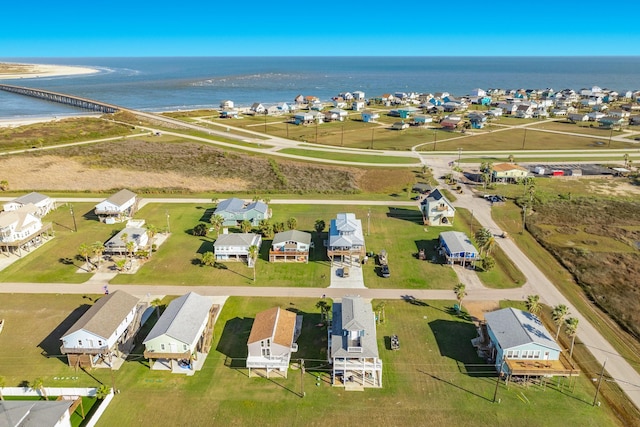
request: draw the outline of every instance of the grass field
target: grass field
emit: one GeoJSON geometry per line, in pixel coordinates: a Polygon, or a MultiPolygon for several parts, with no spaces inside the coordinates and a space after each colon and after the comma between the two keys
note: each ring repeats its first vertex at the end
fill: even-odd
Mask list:
{"type": "Polygon", "coordinates": [[[41,375],[46,385],[77,386],[115,385],[121,392],[114,399],[98,425],[217,425],[326,425],[328,419],[343,418],[342,425],[361,425],[365,419],[377,424],[404,425],[456,424],[462,426],[489,425],[564,426],[568,420],[580,426],[620,426],[605,401],[601,407],[591,406],[595,387],[588,378],[580,376],[574,385],[554,380],[543,387],[498,384],[497,395],[500,403],[492,402],[496,386],[495,371],[478,358],[469,340],[477,335],[473,324],[465,318],[451,313],[453,301],[410,304],[403,301],[386,301],[385,322],[377,327],[379,355],[383,361],[383,388],[356,393],[329,386],[329,367],[326,362],[326,329],[318,326],[321,317],[312,299],[277,299],[229,298],[217,322],[214,344],[202,371],[190,377],[149,370],[146,361],[140,358],[141,347],[137,347],[123,367],[114,373],[113,382],[109,370],[75,371],[62,359],[44,357],[57,349],[59,337],[80,314],[87,299],[80,296],[3,295],[0,311],[8,325],[0,336],[0,370],[6,377],[8,387],[41,375]],[[255,313],[278,304],[304,315],[302,334],[298,342],[300,349],[293,357],[305,359],[306,374],[301,379],[300,370],[290,369],[288,379],[248,378],[243,365],[247,352],[246,342],[255,313]],[[397,351],[388,350],[386,339],[391,333],[400,336],[401,348],[397,351]],[[70,380],[54,380],[54,376],[77,378],[70,380]],[[300,397],[303,387],[306,397],[300,397]]]}
{"type": "MultiPolygon", "coordinates": [[[[330,285],[330,265],[323,243],[327,236],[326,231],[320,235],[313,231],[315,246],[309,264],[269,263],[267,254],[272,240],[264,239],[256,269],[257,281],[253,282],[253,270],[242,263],[229,262],[213,267],[203,266],[200,261],[204,252],[213,250],[215,232],[205,237],[192,236],[191,229],[200,222],[208,223],[214,204],[147,204],[136,216],[164,231],[169,213],[171,235],[153,256],[134,274],[119,274],[111,283],[125,284],[260,286],[284,286],[325,287],[330,285]]],[[[346,206],[334,205],[272,205],[273,213],[272,223],[285,222],[291,217],[296,218],[299,230],[314,231],[315,220],[322,219],[328,225],[338,212],[353,212],[362,222],[368,251],[378,253],[382,248],[388,251],[392,273],[392,278],[382,278],[373,260],[363,266],[365,285],[371,288],[429,289],[452,289],[458,281],[455,272],[443,262],[434,249],[440,232],[450,227],[424,227],[417,207],[346,206]],[[428,261],[420,261],[415,257],[421,247],[425,249],[428,261]]],[[[97,240],[104,242],[115,232],[123,228],[123,224],[107,225],[98,222],[91,212],[94,204],[76,203],[74,207],[78,232],[73,232],[73,221],[68,206],[61,206],[46,218],[56,224],[56,237],[41,247],[33,254],[24,257],[4,270],[0,280],[7,282],[58,282],[81,283],[89,279],[90,275],[76,272],[84,262],[77,255],[81,244],[91,244],[97,240]]],[[[525,281],[503,254],[496,252],[497,267],[489,273],[481,273],[480,277],[487,286],[499,288],[518,286],[525,281]]],[[[461,210],[460,220],[454,222],[454,228],[469,232],[468,214],[461,210]]]]}
{"type": "Polygon", "coordinates": [[[289,154],[313,158],[317,158],[350,162],[363,163],[386,164],[403,164],[407,165],[420,163],[419,159],[412,157],[407,157],[385,156],[348,153],[343,153],[326,151],[308,150],[296,148],[288,148],[277,151],[281,153],[289,154]]]}

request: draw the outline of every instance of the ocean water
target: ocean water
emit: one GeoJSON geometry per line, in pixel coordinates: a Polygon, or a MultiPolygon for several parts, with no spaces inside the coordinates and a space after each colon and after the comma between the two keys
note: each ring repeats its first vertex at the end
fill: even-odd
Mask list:
{"type": "MultiPolygon", "coordinates": [[[[367,97],[396,92],[448,92],[458,96],[468,94],[473,88],[536,89],[552,88],[556,90],[571,88],[575,90],[594,85],[619,91],[640,89],[640,57],[188,57],[182,58],[169,57],[165,58],[0,58],[0,61],[88,66],[101,71],[91,75],[13,80],[0,80],[3,83],[48,89],[146,111],[160,111],[216,107],[225,99],[233,100],[238,106],[248,106],[255,102],[266,104],[292,101],[299,94],[316,96],[325,101],[341,92],[363,90],[367,97]]],[[[0,91],[0,118],[32,117],[54,115],[62,116],[83,113],[77,109],[0,91]]]]}

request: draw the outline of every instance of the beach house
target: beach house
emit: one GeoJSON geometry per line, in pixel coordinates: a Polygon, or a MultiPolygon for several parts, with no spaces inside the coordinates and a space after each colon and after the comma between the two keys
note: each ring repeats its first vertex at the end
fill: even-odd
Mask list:
{"type": "Polygon", "coordinates": [[[309,233],[296,230],[289,230],[280,233],[276,233],[273,239],[271,249],[269,253],[269,262],[275,262],[279,261],[288,262],[301,262],[308,263],[309,257],[309,251],[312,246],[311,234],[309,233]]]}
{"type": "Polygon", "coordinates": [[[437,189],[435,189],[429,193],[428,197],[424,198],[420,204],[423,216],[424,225],[453,225],[453,220],[455,216],[455,209],[451,202],[437,189]]]}
{"type": "Polygon", "coordinates": [[[106,254],[132,254],[149,246],[149,239],[148,230],[144,226],[145,220],[130,220],[125,228],[120,231],[108,240],[104,244],[106,254]]]}
{"type": "Polygon", "coordinates": [[[336,258],[341,261],[350,263],[363,258],[365,254],[365,244],[361,221],[355,217],[354,213],[338,213],[336,218],[331,220],[329,231],[329,235],[327,253],[332,263],[336,258]]]}
{"type": "Polygon", "coordinates": [[[219,306],[213,304],[212,298],[199,295],[193,291],[171,301],[143,342],[145,347],[144,357],[150,360],[149,366],[153,370],[170,370],[174,373],[183,373],[190,375],[201,369],[211,347],[215,319],[219,306]]]}
{"type": "Polygon", "coordinates": [[[256,314],[247,343],[248,351],[246,366],[249,370],[249,376],[255,375],[260,377],[263,373],[268,378],[271,371],[276,371],[282,376],[286,377],[292,353],[297,352],[299,346],[295,343],[301,332],[303,316],[279,307],[274,307],[256,314]]]}
{"type": "Polygon", "coordinates": [[[229,233],[229,234],[220,234],[214,243],[214,253],[216,261],[240,261],[247,262],[249,267],[253,267],[253,261],[249,255],[251,246],[256,246],[259,252],[263,238],[259,234],[249,233],[229,233]]]}
{"type": "Polygon", "coordinates": [[[4,212],[14,211],[29,204],[31,204],[38,209],[33,214],[40,218],[44,217],[48,213],[55,208],[55,203],[53,199],[48,196],[35,192],[31,192],[31,193],[24,195],[5,203],[3,206],[4,212]]]}
{"type": "Polygon", "coordinates": [[[13,253],[21,257],[22,253],[22,249],[28,251],[44,242],[45,239],[53,235],[52,223],[43,224],[41,219],[36,213],[40,210],[34,205],[30,203],[15,210],[0,212],[0,252],[13,253]]]}
{"type": "Polygon", "coordinates": [[[376,332],[375,317],[370,303],[357,296],[346,296],[339,300],[335,300],[332,306],[332,322],[329,330],[328,349],[329,362],[331,363],[331,385],[354,389],[370,387],[382,388],[382,362],[379,357],[376,332]]]}
{"type": "Polygon", "coordinates": [[[137,210],[137,206],[138,200],[136,194],[127,189],[123,189],[112,196],[96,205],[94,211],[100,221],[108,224],[112,224],[125,221],[131,218],[137,210]]]}
{"type": "Polygon", "coordinates": [[[465,233],[457,231],[446,231],[439,234],[439,245],[438,250],[440,255],[445,257],[447,263],[450,264],[458,263],[464,266],[477,260],[479,255],[477,250],[469,238],[465,233]]]}
{"type": "Polygon", "coordinates": [[[222,226],[237,226],[246,220],[250,222],[252,226],[257,226],[263,220],[271,218],[271,211],[266,203],[261,201],[245,202],[244,200],[236,198],[229,198],[218,203],[213,215],[220,215],[224,220],[222,226]]]}
{"type": "Polygon", "coordinates": [[[140,327],[140,320],[146,306],[138,304],[140,299],[120,290],[99,298],[62,337],[61,353],[67,355],[69,367],[113,367],[113,356],[130,351],[133,344],[133,339],[140,327]]]}

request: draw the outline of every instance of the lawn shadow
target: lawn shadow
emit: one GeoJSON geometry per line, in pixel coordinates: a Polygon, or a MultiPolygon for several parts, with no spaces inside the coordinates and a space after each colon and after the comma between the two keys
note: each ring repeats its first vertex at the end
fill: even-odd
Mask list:
{"type": "Polygon", "coordinates": [[[80,318],[92,305],[87,304],[82,304],[71,312],[68,316],[45,337],[38,345],[41,350],[42,355],[48,358],[55,357],[62,361],[66,364],[66,358],[60,351],[62,337],[80,318]]]}
{"type": "Polygon", "coordinates": [[[201,244],[196,253],[201,255],[207,252],[213,252],[214,250],[213,243],[214,243],[211,239],[200,238],[201,244]]]}
{"type": "Polygon", "coordinates": [[[97,215],[95,213],[93,209],[91,209],[83,214],[82,217],[83,218],[86,220],[97,221],[99,221],[99,219],[97,215]]]}
{"type": "Polygon", "coordinates": [[[423,223],[423,217],[421,212],[417,209],[409,209],[405,208],[389,207],[387,214],[387,218],[393,218],[403,220],[417,224],[422,225],[423,223]]]}
{"type": "Polygon", "coordinates": [[[225,355],[227,358],[225,365],[232,368],[246,368],[246,359],[248,354],[247,343],[248,339],[254,320],[253,318],[242,318],[236,317],[228,320],[225,324],[216,348],[217,351],[225,355]]]}
{"type": "Polygon", "coordinates": [[[458,320],[449,320],[437,319],[428,323],[435,337],[441,356],[452,359],[457,362],[460,372],[472,377],[477,377],[496,376],[495,367],[487,365],[483,359],[479,357],[475,349],[470,341],[478,335],[474,324],[468,321],[458,320]]]}
{"type": "Polygon", "coordinates": [[[202,215],[199,220],[199,222],[203,222],[209,224],[212,216],[216,209],[217,208],[212,208],[196,207],[196,209],[204,209],[204,211],[202,215]]]}
{"type": "Polygon", "coordinates": [[[440,264],[444,262],[439,256],[437,248],[438,246],[438,238],[428,240],[424,239],[414,240],[417,252],[413,255],[418,258],[420,250],[424,250],[425,254],[425,261],[433,263],[438,263],[440,264]]]}
{"type": "MultiPolygon", "coordinates": [[[[417,371],[428,376],[434,379],[442,382],[460,390],[468,393],[472,395],[488,401],[493,403],[492,399],[490,399],[486,397],[464,388],[454,383],[441,378],[433,374],[420,370],[417,371]]],[[[494,371],[494,375],[495,377],[495,373],[494,371]]]]}

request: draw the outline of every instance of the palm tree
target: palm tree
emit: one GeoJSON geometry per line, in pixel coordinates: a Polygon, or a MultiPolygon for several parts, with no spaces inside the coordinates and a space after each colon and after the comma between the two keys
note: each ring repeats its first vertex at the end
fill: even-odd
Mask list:
{"type": "Polygon", "coordinates": [[[211,226],[215,229],[217,234],[219,234],[221,228],[224,222],[224,217],[218,214],[214,214],[216,215],[211,215],[210,220],[211,226]]]}
{"type": "Polygon", "coordinates": [[[558,339],[561,327],[569,313],[569,309],[565,304],[561,304],[554,307],[552,311],[552,315],[553,319],[557,326],[556,340],[558,339]]]}
{"type": "Polygon", "coordinates": [[[496,241],[494,236],[492,234],[486,241],[484,244],[483,249],[487,252],[485,253],[490,254],[494,248],[496,244],[496,241]]]}
{"type": "Polygon", "coordinates": [[[218,204],[219,200],[217,197],[213,197],[211,200],[212,203],[214,204],[218,204]]]}
{"type": "Polygon", "coordinates": [[[99,270],[102,257],[103,254],[105,249],[104,244],[100,241],[95,241],[91,248],[92,252],[97,258],[97,267],[99,270]]]}
{"type": "Polygon", "coordinates": [[[541,311],[540,296],[538,295],[528,295],[527,298],[526,302],[527,310],[531,313],[535,315],[536,315],[541,311]]]}
{"type": "Polygon", "coordinates": [[[378,316],[378,320],[380,323],[384,322],[385,318],[385,309],[386,303],[383,301],[379,302],[375,308],[375,311],[379,313],[378,316]]]}
{"type": "Polygon", "coordinates": [[[253,280],[255,283],[256,277],[256,262],[258,254],[258,247],[255,245],[251,245],[248,250],[249,259],[249,263],[252,268],[253,266],[253,280]]]}
{"type": "Polygon", "coordinates": [[[82,243],[78,249],[78,250],[79,255],[85,258],[86,263],[87,265],[87,269],[90,270],[91,268],[89,259],[89,255],[92,251],[90,247],[86,244],[82,243]]]}
{"type": "Polygon", "coordinates": [[[31,389],[35,390],[40,392],[45,399],[46,400],[48,400],[48,398],[46,390],[44,386],[44,382],[42,378],[38,377],[39,378],[36,378],[29,384],[31,389]]]}
{"type": "Polygon", "coordinates": [[[5,388],[6,382],[5,378],[4,376],[0,376],[0,401],[3,401],[4,399],[4,395],[3,397],[2,390],[4,386],[5,388]]]}
{"type": "Polygon", "coordinates": [[[6,180],[1,180],[0,183],[0,190],[3,191],[7,191],[9,188],[9,182],[6,180]]]}
{"type": "Polygon", "coordinates": [[[155,298],[155,299],[151,301],[151,306],[155,307],[155,309],[158,319],[160,316],[159,308],[163,305],[163,304],[161,299],[159,298],[155,298]]]}
{"type": "Polygon", "coordinates": [[[287,228],[290,230],[295,230],[297,227],[297,221],[295,217],[290,217],[287,221],[287,228]]]}
{"type": "Polygon", "coordinates": [[[215,254],[213,252],[209,251],[202,254],[202,264],[206,265],[207,266],[214,266],[216,262],[215,254]]]}
{"type": "Polygon", "coordinates": [[[258,228],[263,237],[268,238],[272,238],[274,233],[273,232],[273,225],[268,219],[264,219],[260,221],[259,226],[258,228]]]}
{"type": "Polygon", "coordinates": [[[321,300],[316,303],[316,308],[320,309],[321,313],[321,317],[322,321],[327,320],[328,320],[328,317],[329,305],[326,301],[322,300],[321,300]]]}
{"type": "Polygon", "coordinates": [[[110,393],[112,389],[108,386],[103,384],[96,389],[96,398],[100,400],[102,400],[106,398],[110,393]]]}
{"type": "Polygon", "coordinates": [[[571,341],[570,354],[569,359],[573,358],[572,357],[572,353],[574,348],[575,338],[577,334],[577,331],[579,320],[580,319],[573,317],[566,319],[566,323],[565,328],[567,336],[571,337],[571,341]]]}
{"type": "Polygon", "coordinates": [[[240,230],[241,228],[242,233],[248,233],[250,232],[252,228],[252,224],[251,223],[249,220],[243,220],[240,225],[240,230]]]}
{"type": "Polygon", "coordinates": [[[316,232],[321,233],[323,232],[326,226],[325,220],[319,219],[315,221],[314,227],[316,231],[316,232]]]}
{"type": "Polygon", "coordinates": [[[285,230],[285,226],[284,222],[278,222],[274,224],[274,231],[277,233],[282,232],[285,230]]]}
{"type": "Polygon", "coordinates": [[[462,283],[458,283],[454,288],[454,292],[458,301],[459,305],[459,311],[463,310],[462,309],[462,303],[463,299],[467,296],[466,287],[466,285],[462,283]]]}
{"type": "Polygon", "coordinates": [[[125,245],[125,249],[128,239],[128,233],[122,233],[121,238],[122,243],[125,245]]]}
{"type": "Polygon", "coordinates": [[[126,248],[130,258],[133,258],[133,251],[135,246],[135,242],[134,241],[130,241],[126,243],[126,248]]]}
{"type": "Polygon", "coordinates": [[[487,243],[488,239],[492,237],[492,234],[490,230],[486,228],[480,228],[475,234],[475,239],[477,243],[481,250],[481,254],[480,254],[482,257],[482,251],[487,243]]]}
{"type": "Polygon", "coordinates": [[[151,224],[147,224],[146,228],[147,230],[147,234],[151,240],[153,239],[158,232],[160,230],[156,226],[151,224]]]}

